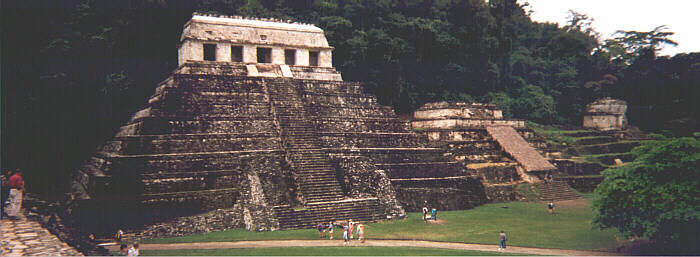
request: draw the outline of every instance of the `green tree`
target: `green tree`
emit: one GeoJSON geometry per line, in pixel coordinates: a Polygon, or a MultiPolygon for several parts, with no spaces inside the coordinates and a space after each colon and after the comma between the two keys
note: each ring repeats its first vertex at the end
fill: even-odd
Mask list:
{"type": "Polygon", "coordinates": [[[662,49],[664,45],[678,46],[678,43],[668,38],[674,34],[674,32],[667,31],[668,27],[665,25],[661,25],[650,31],[643,32],[637,31],[625,31],[619,30],[615,33],[616,37],[606,40],[603,47],[608,50],[612,58],[630,64],[634,62],[638,58],[643,55],[648,54],[655,56],[655,53],[662,49]]]}
{"type": "Polygon", "coordinates": [[[698,231],[700,231],[700,139],[686,137],[684,138],[665,139],[648,143],[634,149],[634,153],[639,156],[632,162],[603,171],[604,180],[595,191],[596,196],[592,206],[598,212],[592,222],[602,228],[616,228],[626,236],[647,237],[666,245],[675,245],[673,249],[698,254],[698,231]]]}

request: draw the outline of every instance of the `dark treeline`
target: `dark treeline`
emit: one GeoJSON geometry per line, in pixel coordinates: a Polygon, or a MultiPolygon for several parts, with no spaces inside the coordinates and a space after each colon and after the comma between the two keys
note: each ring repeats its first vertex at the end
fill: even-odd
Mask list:
{"type": "Polygon", "coordinates": [[[684,54],[671,57],[657,57],[656,53],[663,45],[673,44],[664,26],[648,32],[624,32],[614,39],[602,41],[591,27],[591,18],[573,11],[568,24],[535,23],[515,0],[415,0],[411,1],[395,0],[235,0],[48,1],[2,1],[2,170],[21,166],[26,171],[30,190],[40,192],[57,192],[64,187],[69,175],[135,111],[142,107],[158,82],[166,78],[177,65],[176,47],[183,25],[194,11],[232,15],[280,18],[315,24],[324,29],[330,43],[334,48],[334,66],[342,72],[345,80],[364,82],[368,91],[376,95],[382,104],[394,106],[399,113],[407,113],[427,102],[440,101],[474,101],[495,103],[505,110],[506,116],[531,120],[539,123],[580,125],[583,107],[597,97],[611,96],[628,101],[630,122],[647,130],[668,130],[686,134],[698,129],[700,54],[684,54]]]}

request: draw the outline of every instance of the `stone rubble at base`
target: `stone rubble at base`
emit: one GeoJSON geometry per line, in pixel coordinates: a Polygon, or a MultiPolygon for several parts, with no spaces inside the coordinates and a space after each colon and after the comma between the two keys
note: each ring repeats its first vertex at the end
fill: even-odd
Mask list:
{"type": "Polygon", "coordinates": [[[46,229],[41,226],[38,222],[28,219],[22,215],[21,218],[14,220],[4,218],[0,222],[0,256],[81,256],[83,255],[74,248],[62,241],[52,234],[46,229]]]}

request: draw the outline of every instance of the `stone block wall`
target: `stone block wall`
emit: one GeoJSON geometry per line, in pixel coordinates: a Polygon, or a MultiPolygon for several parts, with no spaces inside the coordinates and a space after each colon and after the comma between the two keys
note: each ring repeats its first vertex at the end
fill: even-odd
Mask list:
{"type": "Polygon", "coordinates": [[[599,99],[587,105],[585,114],[583,118],[583,126],[587,128],[592,128],[604,131],[613,130],[621,130],[625,128],[627,124],[627,122],[625,114],[627,109],[627,105],[625,101],[608,98],[599,99]]]}
{"type": "MultiPolygon", "coordinates": [[[[117,219],[111,226],[142,227],[146,234],[159,235],[167,231],[175,234],[213,230],[244,224],[252,229],[275,229],[274,220],[255,212],[265,212],[274,216],[271,205],[284,204],[293,204],[295,200],[295,185],[285,160],[279,133],[272,119],[267,95],[262,90],[262,80],[243,77],[210,75],[207,64],[202,62],[202,67],[192,64],[184,68],[196,74],[177,73],[160,85],[145,108],[135,114],[113,139],[102,146],[94,157],[79,172],[76,188],[85,188],[82,197],[92,198],[94,202],[125,201],[130,207],[121,209],[140,210],[142,218],[127,214],[124,219],[117,219]],[[193,223],[188,228],[180,229],[173,225],[185,221],[193,223]],[[257,193],[251,194],[251,175],[256,179],[257,193]],[[223,221],[235,215],[243,217],[240,222],[223,221]],[[245,213],[251,214],[263,220],[245,220],[245,213]],[[246,202],[241,209],[233,210],[237,202],[246,202]],[[203,225],[203,221],[211,222],[211,226],[203,225]]],[[[228,71],[234,75],[237,71],[233,68],[228,71]]],[[[109,203],[103,208],[110,209],[109,203]]]]}
{"type": "Polygon", "coordinates": [[[415,212],[420,211],[426,202],[430,208],[436,208],[440,211],[470,209],[479,205],[486,203],[486,195],[483,186],[477,178],[471,177],[458,177],[456,178],[428,179],[392,179],[391,181],[395,188],[397,197],[403,206],[407,211],[415,212]]]}
{"type": "Polygon", "coordinates": [[[392,108],[377,105],[376,97],[364,93],[361,85],[357,83],[335,82],[312,83],[308,82],[303,84],[302,91],[304,102],[322,139],[323,146],[328,148],[330,155],[337,159],[363,158],[373,165],[375,169],[382,170],[390,180],[398,201],[408,210],[418,210],[426,199],[441,210],[470,208],[481,202],[484,196],[483,189],[476,184],[469,182],[472,175],[464,170],[458,163],[445,156],[446,152],[442,149],[427,147],[427,139],[412,132],[408,123],[398,119],[392,108]],[[444,182],[447,177],[454,178],[453,182],[444,182]],[[449,201],[443,199],[454,199],[449,201]]]}

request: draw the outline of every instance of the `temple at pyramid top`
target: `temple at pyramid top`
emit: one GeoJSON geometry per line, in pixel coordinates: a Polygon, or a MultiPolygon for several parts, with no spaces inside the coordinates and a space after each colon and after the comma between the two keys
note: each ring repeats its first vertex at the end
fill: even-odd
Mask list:
{"type": "MultiPolygon", "coordinates": [[[[252,68],[258,64],[286,65],[285,71],[292,67],[311,67],[332,68],[332,53],[333,47],[329,46],[323,30],[313,25],[281,21],[269,19],[250,19],[228,16],[208,16],[195,13],[191,19],[185,25],[178,47],[178,55],[179,67],[190,61],[210,61],[230,63],[250,64],[252,68]]],[[[249,76],[258,75],[254,71],[249,71],[249,76]]]]}

